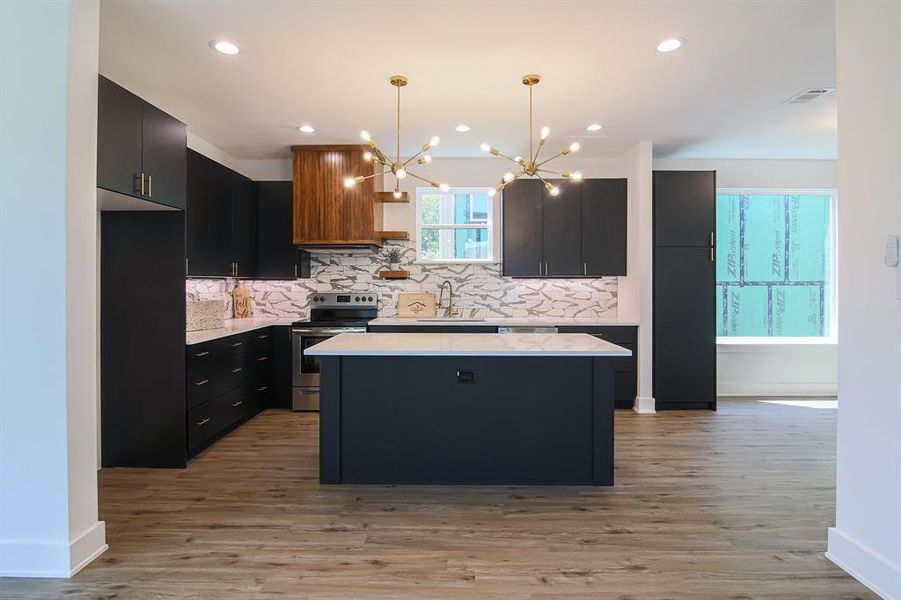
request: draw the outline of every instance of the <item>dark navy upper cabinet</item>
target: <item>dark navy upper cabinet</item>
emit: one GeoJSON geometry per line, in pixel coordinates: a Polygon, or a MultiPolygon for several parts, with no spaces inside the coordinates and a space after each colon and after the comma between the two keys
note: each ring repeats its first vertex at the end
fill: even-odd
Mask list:
{"type": "Polygon", "coordinates": [[[277,278],[284,279],[308,277],[309,256],[296,248],[293,243],[293,181],[262,181],[257,183],[258,196],[257,276],[263,278],[277,278]]]}
{"type": "Polygon", "coordinates": [[[186,203],[186,125],[106,78],[100,75],[98,91],[98,154],[97,185],[101,188],[183,210],[186,203]]]}
{"type": "Polygon", "coordinates": [[[581,184],[581,255],[583,274],[587,276],[625,276],[627,272],[626,256],[627,240],[627,179],[586,179],[581,184]]]}
{"type": "Polygon", "coordinates": [[[715,230],[715,171],[653,171],[654,193],[654,243],[658,246],[709,246],[711,242],[711,235],[715,230]]]}
{"type": "Polygon", "coordinates": [[[564,180],[549,180],[559,191],[556,197],[543,187],[542,214],[542,251],[544,266],[544,275],[556,277],[579,277],[583,275],[581,256],[581,183],[575,183],[564,180]]]}
{"type": "Polygon", "coordinates": [[[575,182],[554,179],[549,182],[559,188],[559,194],[553,197],[538,179],[524,179],[514,181],[503,190],[503,275],[514,277],[600,277],[626,274],[627,179],[591,179],[575,182]]]}
{"type": "Polygon", "coordinates": [[[511,277],[537,277],[543,274],[542,245],[542,186],[540,181],[535,179],[523,179],[512,182],[503,190],[503,275],[511,277]]]}

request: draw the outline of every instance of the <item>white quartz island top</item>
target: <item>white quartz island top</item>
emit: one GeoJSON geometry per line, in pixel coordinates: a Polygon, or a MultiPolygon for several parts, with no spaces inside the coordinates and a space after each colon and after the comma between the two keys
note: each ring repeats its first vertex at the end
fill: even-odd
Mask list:
{"type": "Polygon", "coordinates": [[[201,343],[245,332],[273,326],[291,325],[296,319],[288,318],[243,318],[241,319],[229,319],[225,321],[222,328],[186,332],[186,344],[189,345],[201,343]]]}
{"type": "Polygon", "coordinates": [[[512,334],[488,334],[376,333],[344,333],[328,339],[305,350],[306,354],[324,356],[541,356],[617,357],[631,356],[631,351],[587,334],[550,334],[534,333],[512,334]]]}
{"type": "Polygon", "coordinates": [[[408,326],[412,327],[433,325],[448,326],[479,326],[510,327],[544,327],[567,326],[638,326],[637,322],[612,318],[552,317],[527,317],[523,318],[509,317],[502,317],[479,319],[464,319],[454,318],[450,319],[430,318],[419,319],[415,318],[381,317],[368,322],[372,326],[408,326]]]}

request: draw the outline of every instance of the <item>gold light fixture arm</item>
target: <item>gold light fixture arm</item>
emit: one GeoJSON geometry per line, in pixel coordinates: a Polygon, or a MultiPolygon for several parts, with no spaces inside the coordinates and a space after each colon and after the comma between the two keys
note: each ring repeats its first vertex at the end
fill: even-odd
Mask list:
{"type": "Polygon", "coordinates": [[[570,153],[562,150],[561,152],[539,163],[537,163],[537,166],[540,167],[545,164],[559,157],[570,153]]]}
{"type": "Polygon", "coordinates": [[[440,183],[432,180],[427,179],[410,172],[407,172],[407,175],[414,178],[429,184],[433,187],[437,188],[440,187],[440,183]]]}
{"type": "Polygon", "coordinates": [[[410,163],[416,159],[429,149],[431,148],[431,144],[425,144],[421,149],[421,150],[402,163],[404,167],[405,166],[410,163]]]}

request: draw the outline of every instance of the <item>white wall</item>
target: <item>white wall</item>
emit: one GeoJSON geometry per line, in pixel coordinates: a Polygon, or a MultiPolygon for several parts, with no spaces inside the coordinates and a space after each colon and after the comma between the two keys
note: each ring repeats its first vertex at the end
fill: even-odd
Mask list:
{"type": "Polygon", "coordinates": [[[829,530],[828,557],[884,598],[901,599],[901,269],[883,265],[885,235],[901,232],[901,16],[901,3],[893,1],[865,2],[841,0],[836,3],[836,43],[838,104],[839,206],[839,399],[838,403],[836,525],[829,530]]]}
{"type": "MultiPolygon", "coordinates": [[[[257,160],[239,159],[226,152],[190,131],[190,124],[187,134],[187,147],[256,181],[290,181],[293,176],[292,171],[293,167],[291,159],[261,159],[257,160]]],[[[161,110],[166,111],[166,107],[160,105],[161,110]]]]}
{"type": "MultiPolygon", "coordinates": [[[[831,396],[837,394],[837,378],[838,348],[836,344],[811,345],[807,344],[764,344],[724,345],[717,348],[717,394],[722,395],[753,396],[831,396]]],[[[837,189],[837,160],[746,160],[724,159],[655,159],[653,168],[663,170],[716,170],[718,188],[826,189],[831,190],[837,189]]]]}
{"type": "Polygon", "coordinates": [[[99,27],[98,1],[39,3],[9,0],[0,4],[0,121],[3,130],[0,164],[0,275],[7,289],[29,290],[27,302],[0,295],[0,378],[3,382],[0,410],[0,575],[68,577],[106,549],[104,524],[98,520],[97,483],[95,466],[96,440],[96,116],[99,27]]]}

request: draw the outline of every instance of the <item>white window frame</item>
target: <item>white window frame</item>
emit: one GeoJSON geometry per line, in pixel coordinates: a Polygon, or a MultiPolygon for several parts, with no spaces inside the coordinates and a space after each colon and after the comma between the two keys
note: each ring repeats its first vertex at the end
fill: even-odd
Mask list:
{"type": "Polygon", "coordinates": [[[497,220],[498,212],[498,198],[488,195],[490,187],[452,187],[446,192],[442,192],[431,187],[417,187],[415,201],[416,262],[423,264],[497,264],[499,260],[499,249],[497,220]],[[481,228],[481,224],[422,224],[421,219],[421,201],[422,195],[427,193],[450,194],[460,193],[471,194],[485,194],[488,198],[488,211],[486,227],[488,231],[488,257],[473,259],[445,259],[435,260],[422,258],[421,233],[422,229],[466,229],[481,228]]]}
{"type": "MultiPolygon", "coordinates": [[[[717,188],[716,194],[743,195],[825,195],[831,196],[829,212],[830,217],[829,242],[830,264],[829,309],[830,314],[829,331],[830,335],[813,337],[721,336],[716,336],[716,344],[725,346],[732,345],[833,345],[838,343],[838,309],[837,294],[838,284],[837,211],[838,195],[835,189],[756,188],[717,188]]],[[[718,317],[722,317],[718,310],[718,317]]]]}

